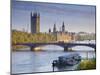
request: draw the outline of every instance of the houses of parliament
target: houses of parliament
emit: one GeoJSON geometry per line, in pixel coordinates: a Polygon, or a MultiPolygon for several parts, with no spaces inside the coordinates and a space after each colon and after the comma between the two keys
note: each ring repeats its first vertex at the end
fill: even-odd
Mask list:
{"type": "MultiPolygon", "coordinates": [[[[65,25],[63,21],[62,24],[61,30],[57,31],[56,26],[56,24],[54,24],[54,26],[52,30],[53,30],[52,32],[50,28],[48,31],[48,34],[53,35],[56,37],[56,41],[70,42],[71,41],[76,39],[76,38],[74,33],[71,33],[67,31],[65,31],[65,25]]],[[[31,20],[30,24],[31,22],[31,32],[32,34],[37,33],[41,32],[40,31],[40,13],[34,12],[36,13],[32,13],[32,11],[30,15],[31,20]]]]}

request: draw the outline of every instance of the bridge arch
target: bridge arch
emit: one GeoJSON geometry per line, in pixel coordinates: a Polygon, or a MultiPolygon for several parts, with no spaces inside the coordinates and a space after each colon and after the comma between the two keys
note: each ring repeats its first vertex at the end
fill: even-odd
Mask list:
{"type": "Polygon", "coordinates": [[[55,50],[64,50],[64,47],[63,47],[59,45],[49,44],[51,45],[41,45],[34,47],[37,48],[41,47],[41,50],[52,50],[50,51],[55,50]]]}
{"type": "Polygon", "coordinates": [[[91,49],[95,50],[96,49],[96,45],[94,44],[71,44],[73,45],[69,45],[68,48],[81,47],[91,48],[91,49]]]}
{"type": "Polygon", "coordinates": [[[92,47],[88,46],[79,46],[78,45],[70,47],[73,49],[71,50],[85,50],[83,51],[87,50],[85,51],[90,50],[96,50],[92,47]]]}
{"type": "Polygon", "coordinates": [[[13,45],[13,48],[11,49],[16,50],[23,50],[23,47],[25,49],[26,48],[30,49],[30,46],[26,45],[13,45]]]}

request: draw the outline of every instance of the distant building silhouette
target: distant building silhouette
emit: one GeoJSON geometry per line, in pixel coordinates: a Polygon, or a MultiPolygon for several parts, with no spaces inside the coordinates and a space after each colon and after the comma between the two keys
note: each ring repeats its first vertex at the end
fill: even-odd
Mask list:
{"type": "Polygon", "coordinates": [[[56,33],[56,24],[54,24],[53,33],[56,33]]]}
{"type": "Polygon", "coordinates": [[[34,13],[31,12],[31,32],[32,34],[37,33],[41,32],[40,31],[40,14],[36,12],[34,13]]]}
{"type": "Polygon", "coordinates": [[[51,29],[49,29],[49,35],[51,33],[51,29]]]}
{"type": "Polygon", "coordinates": [[[65,28],[64,21],[62,27],[62,32],[65,32],[65,28]]]}

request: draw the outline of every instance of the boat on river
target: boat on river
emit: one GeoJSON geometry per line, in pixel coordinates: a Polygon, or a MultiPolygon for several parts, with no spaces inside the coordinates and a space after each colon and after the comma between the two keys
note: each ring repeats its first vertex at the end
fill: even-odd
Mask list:
{"type": "Polygon", "coordinates": [[[52,65],[55,66],[59,66],[57,67],[63,66],[61,67],[66,66],[72,66],[78,64],[81,60],[81,56],[79,54],[75,53],[76,54],[72,54],[64,56],[60,56],[59,55],[58,60],[53,60],[53,61],[52,65]]]}

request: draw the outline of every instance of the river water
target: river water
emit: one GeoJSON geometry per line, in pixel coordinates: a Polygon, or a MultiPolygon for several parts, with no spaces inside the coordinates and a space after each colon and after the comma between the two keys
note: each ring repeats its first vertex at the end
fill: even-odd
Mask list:
{"type": "MultiPolygon", "coordinates": [[[[48,46],[44,47],[42,51],[37,51],[39,52],[33,51],[28,51],[28,49],[27,49],[24,51],[22,51],[12,52],[12,62],[11,60],[12,64],[11,63],[12,67],[12,72],[13,74],[20,73],[29,73],[44,72],[51,72],[53,70],[52,67],[52,61],[56,59],[58,59],[59,56],[66,55],[70,54],[77,53],[83,58],[89,58],[87,59],[93,58],[95,57],[95,53],[94,49],[91,49],[93,48],[82,46],[84,47],[78,47],[78,46],[73,48],[74,51],[72,52],[65,52],[63,49],[63,48],[56,46],[52,45],[54,46],[48,46]]],[[[72,70],[77,70],[77,68],[78,64],[74,66],[67,66],[63,68],[59,68],[55,67],[54,70],[55,71],[62,71],[67,70],[65,71],[72,70]]]]}

